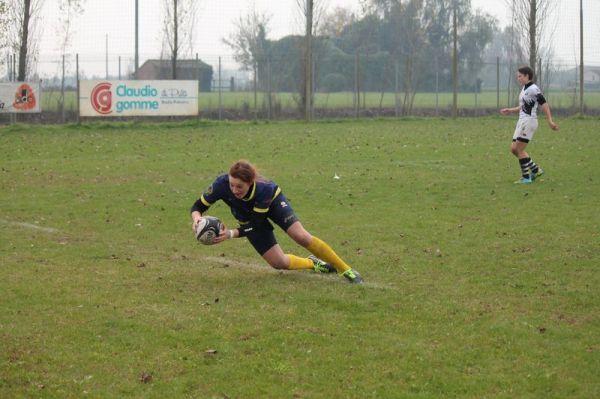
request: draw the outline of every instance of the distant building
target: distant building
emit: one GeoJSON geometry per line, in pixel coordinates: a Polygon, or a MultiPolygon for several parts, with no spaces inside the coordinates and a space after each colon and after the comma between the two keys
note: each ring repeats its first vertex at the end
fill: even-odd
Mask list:
{"type": "MultiPolygon", "coordinates": [[[[600,66],[584,66],[584,88],[593,90],[600,89],[600,66]]],[[[580,71],[579,67],[566,70],[559,74],[560,75],[568,88],[578,87],[580,83],[579,79],[580,77],[580,71]]]]}
{"type": "Polygon", "coordinates": [[[600,88],[600,67],[590,66],[584,66],[584,86],[591,88],[600,88]]]}
{"type": "MultiPolygon", "coordinates": [[[[194,60],[177,60],[177,80],[199,80],[199,90],[202,92],[210,92],[213,75],[213,70],[211,66],[201,61],[194,60]]],[[[172,60],[147,60],[138,70],[136,77],[139,80],[168,80],[172,79],[172,60]]]]}

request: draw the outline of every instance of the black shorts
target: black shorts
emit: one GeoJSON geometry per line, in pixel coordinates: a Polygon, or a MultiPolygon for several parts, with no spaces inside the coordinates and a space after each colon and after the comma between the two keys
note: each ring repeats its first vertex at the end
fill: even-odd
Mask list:
{"type": "Polygon", "coordinates": [[[285,231],[298,220],[291,206],[283,193],[280,193],[272,202],[270,207],[262,224],[257,226],[246,236],[250,243],[261,256],[277,244],[273,230],[274,228],[269,219],[285,231]]]}

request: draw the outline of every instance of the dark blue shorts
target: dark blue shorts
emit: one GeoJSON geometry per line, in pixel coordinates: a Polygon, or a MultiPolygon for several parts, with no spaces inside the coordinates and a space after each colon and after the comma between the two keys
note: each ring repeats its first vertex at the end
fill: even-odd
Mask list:
{"type": "Polygon", "coordinates": [[[289,202],[282,192],[272,201],[266,216],[261,225],[255,226],[253,230],[246,236],[250,243],[261,256],[278,243],[277,242],[273,230],[275,229],[269,219],[285,231],[298,220],[289,202]]]}

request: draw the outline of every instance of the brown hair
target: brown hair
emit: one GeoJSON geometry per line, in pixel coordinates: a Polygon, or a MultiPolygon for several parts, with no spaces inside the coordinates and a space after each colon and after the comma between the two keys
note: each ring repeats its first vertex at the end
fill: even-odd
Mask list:
{"type": "Polygon", "coordinates": [[[256,167],[246,160],[241,159],[243,160],[239,160],[232,165],[229,171],[229,175],[233,177],[241,180],[246,183],[250,184],[254,182],[259,176],[256,167]]]}
{"type": "Polygon", "coordinates": [[[534,73],[532,68],[528,66],[523,66],[518,68],[518,72],[519,72],[524,75],[527,75],[530,81],[533,81],[534,77],[534,73]]]}

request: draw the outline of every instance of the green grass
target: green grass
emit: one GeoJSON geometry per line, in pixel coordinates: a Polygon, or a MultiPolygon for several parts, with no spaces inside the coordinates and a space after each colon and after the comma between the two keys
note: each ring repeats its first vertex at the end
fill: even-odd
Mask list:
{"type": "MultiPolygon", "coordinates": [[[[561,132],[551,132],[542,120],[529,153],[547,170],[542,182],[517,187],[518,165],[509,149],[515,118],[484,118],[459,120],[421,119],[348,122],[245,124],[194,123],[145,125],[132,123],[55,126],[15,126],[0,128],[0,398],[123,398],[441,398],[591,398],[600,396],[600,309],[598,260],[600,253],[599,179],[600,125],[596,119],[560,119],[561,132]],[[198,246],[190,230],[189,207],[212,179],[240,157],[249,158],[281,185],[307,230],[325,240],[366,278],[363,286],[348,285],[340,276],[318,276],[309,272],[278,272],[268,268],[244,240],[233,240],[214,247],[198,246]],[[146,383],[139,381],[144,372],[152,377],[146,383]]],[[[234,223],[224,204],[216,204],[210,211],[230,225],[234,223]]],[[[301,255],[308,254],[277,231],[284,250],[301,255]]]]}

